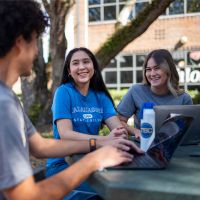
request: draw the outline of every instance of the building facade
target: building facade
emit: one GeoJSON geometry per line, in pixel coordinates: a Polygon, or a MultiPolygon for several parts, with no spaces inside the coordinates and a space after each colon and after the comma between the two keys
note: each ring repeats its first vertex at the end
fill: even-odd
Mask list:
{"type": "MultiPolygon", "coordinates": [[[[176,64],[179,73],[181,86],[186,89],[196,89],[200,90],[200,0],[175,0],[157,20],[139,37],[124,48],[110,63],[102,72],[103,77],[108,88],[114,88],[118,89],[130,87],[133,83],[137,83],[142,81],[142,75],[143,63],[147,54],[154,49],[164,48],[169,50],[172,54],[176,64]]],[[[74,27],[73,34],[73,46],[85,46],[95,52],[98,48],[115,30],[115,24],[122,9],[126,5],[127,1],[123,0],[77,0],[74,8],[71,13],[74,27]]],[[[137,0],[128,14],[128,20],[134,18],[147,4],[151,3],[151,0],[137,0]]]]}

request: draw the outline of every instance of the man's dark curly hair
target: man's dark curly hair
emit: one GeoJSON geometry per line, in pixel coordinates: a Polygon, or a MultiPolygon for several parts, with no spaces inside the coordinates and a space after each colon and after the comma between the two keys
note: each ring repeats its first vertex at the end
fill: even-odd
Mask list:
{"type": "Polygon", "coordinates": [[[46,26],[48,26],[48,17],[44,15],[40,8],[40,4],[34,1],[30,0],[0,0],[0,58],[3,57],[10,51],[14,44],[17,37],[21,35],[22,35],[25,40],[29,42],[31,38],[33,32],[36,32],[38,36],[43,32],[44,32],[46,26]]]}

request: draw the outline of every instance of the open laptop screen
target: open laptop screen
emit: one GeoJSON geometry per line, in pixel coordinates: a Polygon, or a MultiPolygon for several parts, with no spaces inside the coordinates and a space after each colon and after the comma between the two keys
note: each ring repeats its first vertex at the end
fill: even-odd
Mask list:
{"type": "Polygon", "coordinates": [[[158,132],[164,120],[172,113],[180,114],[193,117],[193,120],[191,125],[188,130],[186,135],[187,135],[181,143],[181,145],[185,145],[196,144],[200,143],[200,131],[197,130],[199,130],[200,114],[200,105],[164,105],[160,106],[156,106],[154,107],[156,118],[155,117],[156,132],[158,132]]]}
{"type": "Polygon", "coordinates": [[[190,125],[193,118],[188,116],[177,115],[177,116],[172,117],[165,120],[160,129],[156,134],[154,141],[148,151],[148,154],[153,157],[155,157],[162,162],[164,162],[168,163],[176,149],[178,145],[184,137],[185,134],[187,130],[190,125]]]}

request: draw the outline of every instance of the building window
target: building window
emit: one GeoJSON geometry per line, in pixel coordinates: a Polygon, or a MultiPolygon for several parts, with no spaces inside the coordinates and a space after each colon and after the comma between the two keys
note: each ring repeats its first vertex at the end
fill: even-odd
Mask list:
{"type": "Polygon", "coordinates": [[[100,4],[101,0],[88,0],[88,4],[91,5],[93,5],[100,4]]]}
{"type": "Polygon", "coordinates": [[[137,71],[136,74],[136,83],[141,83],[143,79],[143,71],[141,70],[139,71],[137,71]]]}
{"type": "MultiPolygon", "coordinates": [[[[108,88],[118,88],[118,89],[131,87],[135,83],[141,83],[143,79],[143,68],[144,62],[146,58],[146,54],[131,54],[127,55],[119,55],[114,59],[112,59],[111,63],[102,72],[105,82],[108,88]]],[[[188,51],[178,51],[172,52],[173,59],[177,67],[177,70],[179,74],[179,80],[180,86],[186,90],[189,89],[200,89],[200,48],[199,50],[187,52],[188,51]]]]}
{"type": "Polygon", "coordinates": [[[146,57],[146,55],[140,54],[138,55],[136,55],[136,67],[143,67],[146,57]]]}
{"type": "Polygon", "coordinates": [[[109,71],[105,73],[105,82],[108,84],[116,83],[115,84],[117,83],[117,72],[112,72],[114,71],[109,72],[109,71]]]}
{"type": "Polygon", "coordinates": [[[111,60],[109,64],[108,64],[106,68],[116,68],[117,64],[117,62],[116,58],[115,58],[111,60]]]}
{"type": "Polygon", "coordinates": [[[89,21],[92,22],[96,21],[100,21],[101,18],[100,13],[100,7],[93,7],[95,8],[90,8],[89,11],[89,21]]]}
{"type": "Polygon", "coordinates": [[[193,13],[200,12],[200,0],[187,0],[187,12],[189,13],[193,13]]]}
{"type": "MultiPolygon", "coordinates": [[[[88,6],[89,12],[89,22],[106,21],[116,20],[119,15],[120,12],[124,6],[126,2],[126,0],[89,0],[88,6]]],[[[192,13],[200,13],[200,0],[174,0],[166,10],[161,16],[178,15],[184,15],[192,13]]],[[[142,11],[145,7],[151,3],[151,0],[136,0],[136,2],[131,11],[128,18],[130,20],[138,15],[138,13],[142,11]]]]}
{"type": "Polygon", "coordinates": [[[104,0],[104,3],[115,3],[117,1],[115,0],[104,0]]]}
{"type": "Polygon", "coordinates": [[[184,14],[184,0],[176,0],[170,4],[169,9],[169,15],[184,14]]]}
{"type": "Polygon", "coordinates": [[[104,6],[104,20],[115,20],[116,18],[116,6],[104,6]]]}
{"type": "Polygon", "coordinates": [[[124,6],[126,2],[126,0],[89,0],[88,6],[89,12],[89,22],[107,21],[116,20],[118,16],[120,11],[121,11],[124,6]]]}
{"type": "Polygon", "coordinates": [[[132,56],[121,56],[120,59],[120,66],[121,68],[126,67],[132,67],[133,65],[133,63],[132,56]]]}
{"type": "Polygon", "coordinates": [[[139,2],[141,3],[136,3],[135,6],[135,13],[136,15],[143,10],[144,10],[144,8],[150,3],[148,2],[139,2]]]}
{"type": "Polygon", "coordinates": [[[146,57],[146,55],[144,54],[139,54],[137,55],[136,56],[136,61],[135,65],[136,63],[136,68],[134,68],[136,71],[136,78],[135,76],[136,80],[133,82],[138,83],[142,82],[143,78],[143,68],[146,57]]]}
{"type": "Polygon", "coordinates": [[[124,83],[133,83],[133,71],[121,71],[121,81],[119,81],[123,84],[124,83]]]}
{"type": "MultiPolygon", "coordinates": [[[[162,16],[177,15],[184,14],[195,13],[200,12],[200,0],[176,0],[174,1],[173,1],[163,14],[160,15],[162,16]],[[184,8],[187,7],[187,9],[184,8]]],[[[133,18],[151,2],[151,0],[137,0],[134,7],[133,8],[129,19],[133,18]]]]}

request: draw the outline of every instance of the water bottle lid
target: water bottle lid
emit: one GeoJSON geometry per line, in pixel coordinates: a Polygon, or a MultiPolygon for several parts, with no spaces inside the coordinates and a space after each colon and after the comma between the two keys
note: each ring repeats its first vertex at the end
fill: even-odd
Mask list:
{"type": "Polygon", "coordinates": [[[152,108],[156,105],[154,103],[150,102],[145,102],[143,105],[143,109],[154,109],[152,108]]]}
{"type": "Polygon", "coordinates": [[[140,119],[143,119],[143,110],[146,109],[153,109],[153,108],[155,105],[155,103],[151,102],[145,102],[145,104],[144,102],[140,111],[140,119]]]}

